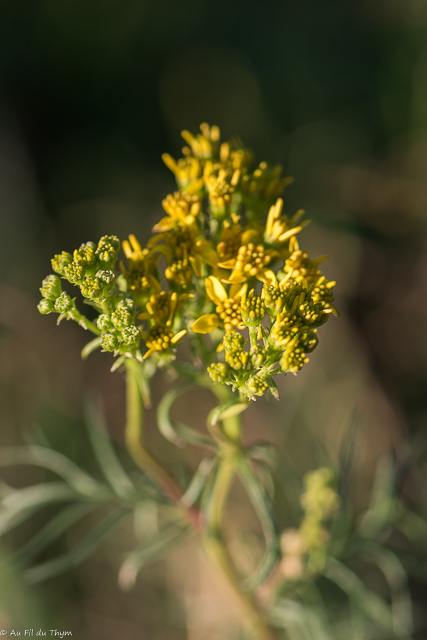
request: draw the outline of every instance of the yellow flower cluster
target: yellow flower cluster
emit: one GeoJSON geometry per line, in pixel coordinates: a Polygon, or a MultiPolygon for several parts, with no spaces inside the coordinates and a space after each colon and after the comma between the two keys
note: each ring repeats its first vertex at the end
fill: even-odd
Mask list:
{"type": "MultiPolygon", "coordinates": [[[[176,176],[178,190],[166,196],[162,203],[165,214],[153,228],[153,234],[144,248],[133,234],[122,245],[127,263],[120,262],[119,273],[110,259],[103,260],[94,243],[87,243],[74,253],[57,255],[51,264],[58,275],[80,286],[83,294],[101,314],[97,324],[101,347],[123,357],[154,358],[162,365],[172,362],[177,341],[188,332],[193,352],[202,355],[212,380],[228,384],[250,398],[263,394],[268,387],[274,390],[271,377],[280,371],[296,373],[308,359],[306,355],[317,345],[317,329],[334,312],[332,292],[335,282],[328,282],[318,269],[322,259],[312,260],[299,247],[297,237],[307,222],[302,220],[303,210],[289,217],[283,213],[282,192],[291,179],[281,177],[281,167],[262,162],[254,168],[252,155],[237,139],[221,143],[219,127],[202,124],[196,137],[186,130],[182,134],[187,144],[183,149],[183,157],[177,160],[166,154],[162,158],[176,176]],[[125,339],[110,319],[123,303],[128,310],[125,339]],[[228,334],[237,335],[235,341],[225,339],[228,334]]],[[[47,299],[40,308],[44,314],[55,310],[55,300],[47,299]]],[[[103,243],[116,249],[115,242],[109,236],[103,243]]]]}

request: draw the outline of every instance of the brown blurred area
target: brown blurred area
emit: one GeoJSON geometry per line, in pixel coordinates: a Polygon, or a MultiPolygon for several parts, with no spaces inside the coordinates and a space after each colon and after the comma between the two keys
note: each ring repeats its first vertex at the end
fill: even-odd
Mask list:
{"type": "MultiPolygon", "coordinates": [[[[351,490],[356,511],[366,506],[376,463],[387,451],[403,457],[410,442],[419,456],[416,469],[402,479],[402,490],[416,509],[425,509],[427,374],[427,2],[305,0],[299,3],[209,0],[121,0],[3,1],[0,6],[0,444],[46,441],[86,468],[95,469],[83,422],[83,398],[88,391],[102,395],[111,435],[119,448],[123,445],[124,382],[120,373],[110,373],[111,355],[96,353],[83,363],[79,352],[88,339],[81,328],[65,321],[57,329],[54,316],[42,317],[37,312],[40,282],[50,270],[50,257],[108,233],[123,239],[132,232],[143,242],[162,213],[160,200],[175,189],[173,177],[160,160],[161,152],[179,156],[181,128],[195,131],[203,120],[220,126],[224,139],[237,134],[259,159],[280,163],[295,180],[285,193],[285,210],[290,214],[303,207],[312,221],[300,240],[313,256],[328,254],[323,273],[336,281],[336,305],[341,314],[320,330],[320,343],[309,364],[297,377],[286,376],[280,383],[281,402],[259,400],[245,416],[245,442],[272,441],[301,474],[323,463],[338,465],[343,434],[351,420],[357,420],[351,490]]],[[[130,522],[81,567],[37,587],[29,587],[9,568],[0,580],[0,625],[70,629],[78,640],[196,640],[237,637],[237,604],[208,568],[194,540],[186,543],[167,559],[144,568],[133,591],[122,594],[116,583],[121,558],[136,543],[130,522]]],[[[190,447],[178,451],[157,433],[154,408],[147,413],[147,438],[153,451],[180,475],[195,468],[201,455],[190,447]]],[[[203,425],[213,401],[208,393],[184,397],[177,403],[176,414],[193,426],[203,425]]],[[[238,528],[257,530],[258,525],[239,484],[230,498],[238,528]]],[[[42,477],[40,471],[21,466],[2,471],[4,481],[17,488],[42,477]]],[[[37,529],[44,516],[3,539],[2,557],[37,529]]],[[[279,486],[275,498],[279,527],[291,526],[284,489],[279,486]]],[[[229,536],[243,569],[251,562],[239,548],[238,531],[229,519],[229,536]]],[[[157,374],[154,389],[155,403],[174,382],[157,374]]],[[[72,543],[72,535],[54,549],[59,553],[72,543]]]]}

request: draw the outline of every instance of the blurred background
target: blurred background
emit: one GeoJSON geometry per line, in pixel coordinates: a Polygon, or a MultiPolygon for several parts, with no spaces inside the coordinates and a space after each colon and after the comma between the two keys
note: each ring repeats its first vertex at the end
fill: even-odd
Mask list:
{"type": "MultiPolygon", "coordinates": [[[[258,401],[246,418],[246,441],[272,440],[302,473],[327,461],[338,462],[342,434],[352,416],[357,415],[352,492],[355,510],[365,508],[377,459],[391,451],[398,459],[410,442],[419,454],[417,465],[402,481],[402,490],[415,510],[425,510],[425,441],[427,406],[427,0],[304,0],[297,2],[202,0],[2,0],[0,7],[0,444],[5,445],[44,440],[89,469],[93,464],[82,419],[82,401],[87,388],[102,394],[111,433],[119,448],[123,438],[124,385],[121,375],[109,373],[110,354],[94,354],[83,364],[79,354],[87,339],[80,327],[37,314],[40,282],[50,270],[50,257],[106,234],[135,235],[143,242],[162,213],[160,200],[175,189],[174,177],[160,160],[163,152],[179,157],[182,128],[195,132],[202,121],[220,125],[223,140],[237,134],[260,160],[283,164],[285,174],[296,177],[283,198],[288,215],[303,207],[312,222],[300,238],[313,257],[328,254],[324,275],[338,281],[336,305],[342,315],[320,330],[320,345],[298,377],[281,381],[281,403],[258,401]]],[[[0,585],[0,627],[69,629],[78,640],[185,640],[220,639],[219,621],[232,626],[235,614],[228,595],[218,586],[193,543],[188,543],[168,559],[144,569],[133,591],[124,595],[117,586],[117,569],[124,552],[133,546],[131,529],[119,532],[80,568],[31,588],[6,562],[11,548],[41,526],[43,514],[3,539],[0,585]]],[[[189,448],[178,453],[156,433],[154,410],[147,417],[149,445],[172,466],[195,467],[199,455],[189,448]]],[[[183,399],[176,409],[193,426],[202,424],[213,400],[206,394],[192,404],[191,416],[183,399]]],[[[4,481],[17,488],[41,478],[41,472],[19,467],[3,471],[4,481]]],[[[249,527],[252,517],[238,486],[233,497],[241,524],[249,527]]],[[[280,527],[291,526],[280,489],[275,497],[280,527]]],[[[425,588],[416,581],[410,586],[419,603],[426,602],[425,588]]],[[[154,394],[158,399],[172,381],[157,377],[154,394]]],[[[71,541],[67,538],[54,549],[60,554],[71,541]]]]}

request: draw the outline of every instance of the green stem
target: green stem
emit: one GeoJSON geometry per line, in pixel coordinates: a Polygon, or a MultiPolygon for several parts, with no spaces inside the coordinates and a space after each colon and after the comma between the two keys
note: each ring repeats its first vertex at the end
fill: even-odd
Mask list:
{"type": "MultiPolygon", "coordinates": [[[[274,640],[275,636],[258,609],[253,597],[243,590],[230,558],[226,550],[223,534],[223,517],[228,496],[235,474],[241,447],[241,415],[237,415],[224,419],[223,424],[223,431],[230,438],[230,443],[223,446],[206,514],[206,536],[204,544],[207,555],[220,570],[235,592],[243,606],[247,614],[252,627],[253,637],[259,640],[274,640]]],[[[219,391],[220,387],[215,387],[217,397],[221,395],[221,401],[225,399],[225,390],[230,395],[227,389],[219,391]]]]}
{"type": "Polygon", "coordinates": [[[86,330],[89,330],[97,336],[101,336],[101,332],[91,321],[78,311],[78,309],[74,306],[69,312],[69,317],[76,322],[86,330]]]}
{"type": "Polygon", "coordinates": [[[249,334],[251,349],[255,348],[257,346],[258,340],[258,326],[254,327],[249,327],[249,334]]]}
{"type": "MultiPolygon", "coordinates": [[[[241,446],[241,417],[237,415],[223,419],[223,430],[229,440],[223,445],[206,516],[206,535],[204,539],[204,545],[207,555],[227,579],[243,605],[253,630],[254,637],[258,640],[275,640],[275,636],[260,613],[252,596],[243,590],[226,550],[222,532],[223,515],[230,488],[234,478],[241,446]]],[[[139,363],[127,357],[126,362],[127,418],[126,427],[126,444],[130,454],[138,466],[151,477],[173,503],[183,505],[181,491],[174,481],[152,456],[146,451],[141,441],[142,434],[143,405],[139,387],[137,369],[139,363]]],[[[234,400],[230,390],[219,385],[214,387],[215,393],[222,404],[234,400]]],[[[192,507],[186,510],[186,514],[193,527],[200,532],[201,526],[200,513],[192,507]]]]}
{"type": "MultiPolygon", "coordinates": [[[[176,504],[180,503],[183,495],[180,489],[169,475],[151,455],[147,452],[142,443],[143,405],[138,379],[137,368],[141,365],[136,361],[127,357],[125,362],[126,366],[126,428],[125,433],[126,445],[129,452],[135,463],[147,474],[172,502],[176,504]]],[[[196,509],[192,508],[185,511],[191,522],[196,529],[200,528],[200,518],[196,509]]]]}

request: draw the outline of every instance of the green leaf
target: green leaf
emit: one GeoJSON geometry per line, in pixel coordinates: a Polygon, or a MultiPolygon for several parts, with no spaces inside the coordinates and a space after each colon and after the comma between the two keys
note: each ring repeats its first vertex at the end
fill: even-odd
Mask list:
{"type": "Polygon", "coordinates": [[[72,500],[76,498],[76,492],[66,484],[62,482],[49,482],[14,491],[10,493],[2,499],[0,511],[0,535],[19,525],[19,524],[27,519],[35,512],[47,505],[72,500]]]}
{"type": "Polygon", "coordinates": [[[115,452],[102,414],[100,408],[96,406],[94,400],[86,400],[85,406],[86,420],[88,428],[88,432],[95,455],[105,478],[118,497],[125,498],[135,492],[135,487],[121,465],[115,452]]]}
{"type": "Polygon", "coordinates": [[[277,564],[279,559],[279,543],[270,502],[264,489],[253,474],[246,459],[240,456],[237,461],[237,468],[241,479],[248,493],[250,499],[260,521],[262,527],[266,545],[264,557],[261,562],[257,570],[245,582],[245,588],[252,591],[266,579],[277,564]]]}
{"type": "Polygon", "coordinates": [[[393,552],[371,542],[363,552],[362,557],[376,565],[383,573],[389,585],[391,597],[391,608],[393,619],[394,632],[400,637],[408,637],[413,631],[413,621],[411,597],[408,586],[407,575],[405,570],[401,562],[393,552]]]}
{"type": "Polygon", "coordinates": [[[193,505],[197,501],[205,487],[207,479],[213,468],[215,460],[213,456],[202,460],[198,468],[181,499],[181,503],[187,508],[193,505]]]}
{"type": "Polygon", "coordinates": [[[0,466],[7,466],[25,464],[40,466],[53,472],[61,477],[76,491],[82,495],[93,496],[100,493],[103,486],[82,470],[74,463],[65,456],[49,448],[35,445],[24,447],[7,447],[0,449],[0,466]]]}
{"type": "Polygon", "coordinates": [[[134,585],[139,572],[143,566],[152,561],[157,560],[181,542],[188,533],[188,529],[177,528],[176,525],[170,525],[160,531],[149,540],[141,547],[133,551],[126,559],[120,568],[118,580],[120,587],[125,590],[129,590],[134,585]]]}
{"type": "Polygon", "coordinates": [[[145,409],[151,408],[151,391],[149,381],[149,377],[146,372],[146,367],[145,363],[138,363],[134,368],[135,374],[145,409]]]}
{"type": "Polygon", "coordinates": [[[81,352],[81,356],[83,360],[87,359],[88,356],[100,346],[101,338],[102,337],[96,337],[91,341],[84,346],[81,352]]]}
{"type": "Polygon", "coordinates": [[[235,417],[241,414],[249,405],[248,403],[233,402],[220,405],[211,410],[207,418],[207,425],[210,432],[218,442],[237,445],[240,447],[240,436],[241,430],[240,421],[232,420],[235,417]],[[223,420],[222,428],[217,424],[223,420]],[[226,421],[229,421],[227,425],[226,421]]]}
{"type": "Polygon", "coordinates": [[[390,609],[384,600],[375,593],[367,589],[359,577],[344,565],[334,558],[328,557],[326,561],[324,572],[324,576],[336,584],[348,597],[351,602],[358,606],[361,611],[377,625],[387,633],[394,635],[393,617],[390,609]]]}
{"type": "Polygon", "coordinates": [[[216,449],[215,443],[209,438],[203,434],[171,418],[170,413],[173,404],[181,394],[196,388],[195,384],[187,383],[176,388],[172,389],[165,394],[159,404],[157,414],[158,426],[160,431],[166,439],[181,448],[185,446],[187,442],[198,446],[202,446],[211,449],[216,449]]]}
{"type": "Polygon", "coordinates": [[[269,616],[270,621],[277,626],[285,629],[292,640],[331,640],[332,634],[325,619],[326,615],[321,616],[315,607],[309,607],[290,599],[281,598],[276,603],[269,616]]]}
{"type": "Polygon", "coordinates": [[[261,462],[267,465],[274,472],[280,463],[280,458],[277,452],[277,448],[273,444],[269,443],[258,443],[253,445],[252,445],[245,450],[250,458],[257,461],[261,462]]]}
{"type": "Polygon", "coordinates": [[[369,507],[363,517],[359,527],[359,532],[363,537],[370,538],[374,538],[388,525],[394,520],[396,503],[394,496],[394,467],[393,462],[390,456],[384,456],[377,466],[369,507]]]}
{"type": "Polygon", "coordinates": [[[273,477],[270,469],[268,465],[262,461],[254,460],[252,463],[256,475],[267,493],[268,497],[272,500],[274,496],[275,486],[273,477]]]}
{"type": "Polygon", "coordinates": [[[91,503],[78,503],[66,507],[59,513],[45,526],[14,554],[11,559],[14,564],[25,565],[31,559],[39,554],[83,517],[99,505],[91,503]]]}
{"type": "Polygon", "coordinates": [[[276,400],[280,400],[279,390],[277,385],[273,378],[271,377],[267,377],[267,381],[269,388],[269,390],[273,396],[276,400]]]}
{"type": "Polygon", "coordinates": [[[129,512],[123,508],[111,514],[93,531],[80,543],[67,553],[29,569],[24,575],[27,581],[32,584],[36,584],[66,571],[76,566],[89,557],[104,540],[116,529],[123,519],[129,512]]]}
{"type": "Polygon", "coordinates": [[[219,406],[213,409],[209,415],[208,419],[212,427],[215,427],[219,420],[224,420],[230,417],[238,415],[247,409],[249,405],[248,403],[228,403],[219,406]]]}

